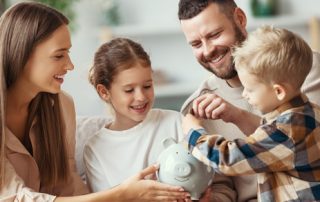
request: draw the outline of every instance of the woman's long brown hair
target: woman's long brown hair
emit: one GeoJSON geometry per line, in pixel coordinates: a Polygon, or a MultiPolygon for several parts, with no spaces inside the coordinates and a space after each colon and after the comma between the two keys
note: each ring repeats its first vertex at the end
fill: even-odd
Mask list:
{"type": "MultiPolygon", "coordinates": [[[[1,16],[0,23],[0,65],[4,75],[6,89],[10,88],[16,81],[18,77],[22,72],[32,52],[37,45],[47,38],[57,29],[61,26],[68,23],[68,19],[62,14],[54,9],[39,3],[31,2],[23,2],[15,5],[10,8],[1,16]]],[[[67,153],[64,130],[65,126],[62,121],[59,98],[57,94],[53,94],[42,92],[37,95],[30,103],[28,116],[23,143],[30,153],[36,151],[33,155],[38,165],[40,172],[41,185],[49,188],[54,186],[59,182],[67,180],[69,172],[67,153]],[[35,148],[32,148],[29,135],[31,128],[34,122],[36,122],[34,130],[36,131],[36,138],[35,148]]],[[[1,126],[1,167],[3,167],[4,149],[4,125],[1,126]]],[[[4,111],[1,108],[1,119],[3,125],[4,111]]],[[[1,173],[1,178],[3,178],[3,173],[1,173]]]]}

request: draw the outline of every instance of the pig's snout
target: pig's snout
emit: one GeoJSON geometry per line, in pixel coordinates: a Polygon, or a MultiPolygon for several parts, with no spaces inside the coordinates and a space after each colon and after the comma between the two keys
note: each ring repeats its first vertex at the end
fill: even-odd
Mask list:
{"type": "Polygon", "coordinates": [[[174,167],[174,172],[177,177],[186,177],[190,175],[191,173],[192,168],[190,164],[186,162],[177,162],[174,167]]]}

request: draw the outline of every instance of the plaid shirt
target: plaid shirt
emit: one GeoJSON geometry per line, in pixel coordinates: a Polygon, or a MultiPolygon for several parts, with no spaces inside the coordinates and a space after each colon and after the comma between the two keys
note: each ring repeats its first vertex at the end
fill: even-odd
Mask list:
{"type": "Polygon", "coordinates": [[[272,112],[265,115],[259,128],[251,135],[244,139],[236,139],[232,141],[226,140],[222,135],[208,135],[204,129],[194,130],[190,130],[186,138],[188,143],[188,147],[194,156],[206,164],[211,166],[218,172],[232,176],[258,173],[258,197],[259,201],[277,201],[281,202],[288,201],[320,201],[320,107],[309,102],[306,96],[301,95],[282,105],[272,112]]]}

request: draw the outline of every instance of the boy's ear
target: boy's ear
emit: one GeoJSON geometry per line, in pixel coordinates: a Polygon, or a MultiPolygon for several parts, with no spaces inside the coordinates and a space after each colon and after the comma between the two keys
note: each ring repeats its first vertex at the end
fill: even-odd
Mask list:
{"type": "Polygon", "coordinates": [[[110,94],[108,90],[104,85],[100,84],[98,84],[96,88],[99,95],[104,101],[108,102],[110,98],[110,94]]]}
{"type": "Polygon", "coordinates": [[[278,99],[279,100],[281,101],[284,100],[287,94],[287,92],[285,86],[279,84],[275,84],[274,83],[273,88],[278,99]]]}

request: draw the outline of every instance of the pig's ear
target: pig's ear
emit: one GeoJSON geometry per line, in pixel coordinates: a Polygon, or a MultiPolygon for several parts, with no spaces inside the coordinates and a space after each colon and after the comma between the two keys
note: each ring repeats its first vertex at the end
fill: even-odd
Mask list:
{"type": "Polygon", "coordinates": [[[164,148],[168,148],[170,145],[178,143],[174,140],[174,139],[170,137],[171,138],[167,138],[162,141],[162,146],[163,144],[164,148]]]}

